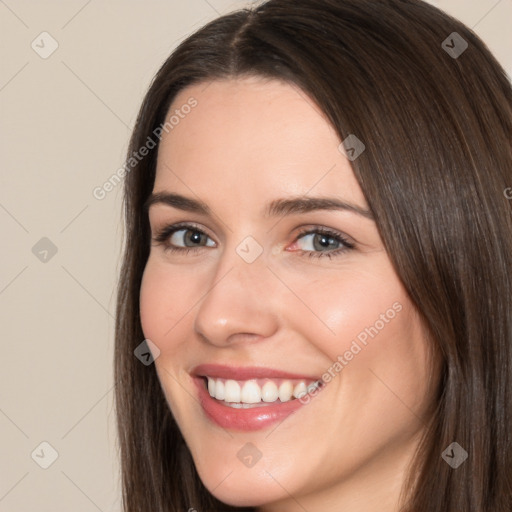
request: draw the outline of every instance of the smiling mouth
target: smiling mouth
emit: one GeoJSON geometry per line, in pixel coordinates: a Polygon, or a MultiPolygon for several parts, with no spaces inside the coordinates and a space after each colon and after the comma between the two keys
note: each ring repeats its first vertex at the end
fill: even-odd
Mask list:
{"type": "Polygon", "coordinates": [[[238,380],[204,376],[203,382],[211,398],[219,403],[231,408],[242,409],[261,407],[288,402],[300,399],[322,387],[322,381],[318,380],[263,378],[243,380],[238,380]]]}
{"type": "Polygon", "coordinates": [[[196,387],[199,401],[206,419],[225,429],[236,431],[252,431],[268,428],[275,423],[283,421],[316,398],[318,390],[322,390],[326,384],[317,376],[293,373],[261,366],[234,366],[223,364],[200,364],[190,372],[196,387]]]}

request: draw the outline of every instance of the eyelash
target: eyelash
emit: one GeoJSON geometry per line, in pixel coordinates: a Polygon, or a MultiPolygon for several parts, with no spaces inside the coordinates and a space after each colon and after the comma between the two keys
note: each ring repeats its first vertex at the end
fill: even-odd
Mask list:
{"type": "MultiPolygon", "coordinates": [[[[306,235],[313,234],[319,234],[327,236],[341,243],[344,247],[329,251],[324,252],[320,251],[314,251],[296,250],[303,255],[307,255],[308,257],[319,258],[326,256],[330,259],[333,256],[337,256],[350,250],[354,249],[355,245],[347,240],[341,233],[322,227],[315,227],[313,228],[305,229],[298,233],[294,242],[306,235]]],[[[208,236],[203,230],[192,224],[183,223],[166,226],[159,230],[154,238],[158,245],[163,245],[165,251],[169,251],[175,253],[187,254],[191,251],[195,251],[205,246],[195,247],[176,247],[168,243],[169,238],[176,232],[184,229],[196,232],[208,236]]]]}

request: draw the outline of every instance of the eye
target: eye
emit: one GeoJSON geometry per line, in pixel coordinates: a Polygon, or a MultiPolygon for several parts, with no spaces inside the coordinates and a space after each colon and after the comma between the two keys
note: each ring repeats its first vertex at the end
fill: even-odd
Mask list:
{"type": "MultiPolygon", "coordinates": [[[[296,249],[291,250],[310,257],[337,256],[348,251],[354,249],[355,245],[344,237],[341,233],[321,227],[314,227],[299,233],[293,245],[300,247],[296,249]]],[[[154,241],[158,244],[163,246],[165,251],[185,253],[198,250],[204,247],[215,247],[215,242],[200,228],[192,224],[177,224],[165,226],[154,236],[154,241]]]]}
{"type": "Polygon", "coordinates": [[[325,256],[332,257],[348,251],[355,248],[353,243],[348,241],[341,233],[324,228],[319,227],[303,231],[299,234],[294,245],[300,245],[299,251],[304,254],[305,253],[310,257],[321,257],[325,256]]]}
{"type": "Polygon", "coordinates": [[[163,244],[165,251],[183,251],[187,252],[191,250],[195,250],[206,246],[210,247],[215,246],[215,242],[203,231],[194,225],[188,224],[178,224],[174,225],[166,226],[158,232],[154,239],[159,244],[163,244]]]}

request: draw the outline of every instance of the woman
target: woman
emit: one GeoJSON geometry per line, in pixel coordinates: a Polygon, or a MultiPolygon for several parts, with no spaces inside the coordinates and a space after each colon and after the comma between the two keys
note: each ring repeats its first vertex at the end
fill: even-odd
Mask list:
{"type": "Polygon", "coordinates": [[[504,512],[512,509],[512,395],[511,202],[504,192],[512,185],[512,88],[502,68],[471,30],[420,0],[272,0],[260,6],[220,17],[183,41],[159,70],[142,105],[128,152],[134,163],[125,180],[126,245],[118,293],[115,372],[125,511],[255,511],[504,512]]]}

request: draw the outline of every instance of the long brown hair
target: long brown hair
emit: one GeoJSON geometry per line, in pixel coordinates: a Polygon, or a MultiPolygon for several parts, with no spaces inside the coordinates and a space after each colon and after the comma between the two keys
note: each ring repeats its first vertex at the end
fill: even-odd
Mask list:
{"type": "MultiPolygon", "coordinates": [[[[171,102],[182,88],[203,81],[249,75],[280,79],[296,84],[320,106],[342,140],[354,133],[367,148],[351,165],[370,207],[394,268],[426,324],[433,348],[442,360],[435,405],[403,491],[403,510],[414,512],[510,512],[512,505],[512,202],[505,193],[512,185],[512,88],[504,71],[480,39],[465,25],[420,0],[272,0],[262,5],[228,14],[211,22],[183,41],[158,71],[143,102],[131,140],[128,156],[132,156],[165,120],[171,102]],[[441,453],[455,441],[468,452],[468,459],[455,470],[441,458],[441,453]]],[[[118,290],[115,357],[116,405],[125,512],[222,511],[255,509],[230,507],[212,497],[198,477],[190,453],[167,405],[153,365],[144,366],[133,354],[144,338],[139,317],[139,296],[142,274],[150,251],[150,227],[143,205],[154,185],[157,147],[130,169],[125,178],[125,249],[118,290]]]]}

